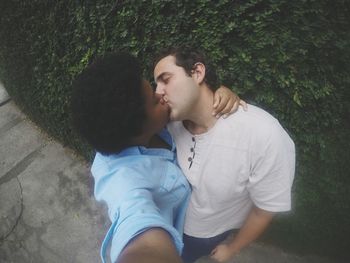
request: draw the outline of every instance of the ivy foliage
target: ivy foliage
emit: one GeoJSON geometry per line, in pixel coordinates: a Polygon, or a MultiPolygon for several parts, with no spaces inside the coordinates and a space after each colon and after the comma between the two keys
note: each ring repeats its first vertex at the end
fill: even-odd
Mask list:
{"type": "Polygon", "coordinates": [[[94,1],[86,0],[50,1],[34,0],[28,1],[0,1],[0,77],[10,94],[25,112],[52,135],[90,159],[94,152],[73,132],[70,125],[69,106],[72,80],[93,58],[106,52],[127,51],[137,55],[145,67],[145,77],[152,79],[152,58],[159,49],[172,45],[188,44],[202,49],[213,59],[223,83],[231,87],[245,99],[266,109],[278,118],[291,135],[297,145],[297,171],[293,191],[293,211],[286,216],[280,216],[265,236],[266,240],[300,252],[315,253],[337,258],[348,258],[347,248],[350,241],[350,184],[350,138],[349,134],[350,82],[350,6],[347,0],[300,0],[296,1],[278,0],[217,0],[187,0],[177,1],[163,0],[115,1],[100,0],[94,1]]]}

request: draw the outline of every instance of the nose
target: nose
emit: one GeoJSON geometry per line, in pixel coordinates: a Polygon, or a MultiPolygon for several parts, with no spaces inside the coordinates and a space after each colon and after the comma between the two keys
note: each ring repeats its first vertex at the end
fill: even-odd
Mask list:
{"type": "Polygon", "coordinates": [[[157,84],[156,89],[156,93],[159,94],[164,95],[164,87],[161,86],[163,85],[157,84]]]}

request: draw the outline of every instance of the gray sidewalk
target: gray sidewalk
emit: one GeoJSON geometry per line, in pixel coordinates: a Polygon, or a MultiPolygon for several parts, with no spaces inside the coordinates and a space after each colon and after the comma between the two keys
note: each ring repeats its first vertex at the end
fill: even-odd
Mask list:
{"type": "Polygon", "coordinates": [[[12,101],[8,101],[8,97],[4,90],[0,88],[0,115],[0,138],[1,142],[0,155],[0,262],[21,262],[33,262],[37,263],[46,262],[58,263],[73,262],[100,262],[99,255],[99,247],[109,224],[104,207],[96,202],[93,197],[93,185],[87,164],[76,156],[69,150],[49,138],[43,133],[21,113],[12,101]]]}
{"type": "MultiPolygon", "coordinates": [[[[99,253],[100,245],[109,225],[105,207],[95,201],[93,195],[93,181],[87,164],[70,150],[63,147],[41,131],[20,112],[0,83],[0,138],[1,142],[0,155],[0,263],[7,263],[71,263],[80,262],[89,263],[100,262],[99,253]]],[[[310,256],[301,257],[284,252],[277,248],[260,244],[253,244],[242,252],[233,262],[238,263],[328,263],[336,262],[321,258],[310,256]]],[[[203,258],[197,263],[210,263],[210,260],[203,258]]]]}

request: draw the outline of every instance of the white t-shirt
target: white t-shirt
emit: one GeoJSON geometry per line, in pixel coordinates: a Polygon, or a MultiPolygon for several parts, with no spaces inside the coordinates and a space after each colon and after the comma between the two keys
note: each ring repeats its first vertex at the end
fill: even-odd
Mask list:
{"type": "Polygon", "coordinates": [[[291,207],[291,188],[294,177],[295,167],[295,149],[293,141],[275,118],[265,111],[250,104],[247,113],[241,109],[226,119],[219,118],[214,127],[204,134],[193,135],[185,129],[182,122],[173,122],[169,124],[168,128],[176,143],[178,160],[181,167],[192,187],[192,194],[186,216],[184,232],[188,235],[204,238],[212,237],[231,229],[241,228],[253,204],[262,209],[273,212],[289,211],[291,207]]]}

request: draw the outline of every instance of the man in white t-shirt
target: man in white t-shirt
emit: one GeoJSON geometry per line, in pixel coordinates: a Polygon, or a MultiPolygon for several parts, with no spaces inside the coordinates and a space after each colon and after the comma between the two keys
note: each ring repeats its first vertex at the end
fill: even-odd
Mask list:
{"type": "Polygon", "coordinates": [[[291,188],[294,177],[295,163],[295,149],[293,141],[275,118],[260,108],[250,105],[248,111],[239,110],[234,114],[225,119],[217,119],[211,112],[213,94],[218,86],[215,72],[201,52],[184,48],[173,48],[162,53],[156,60],[154,74],[158,93],[162,94],[171,109],[170,117],[173,122],[169,124],[168,128],[174,139],[177,147],[178,162],[192,187],[192,195],[186,215],[183,258],[185,262],[193,262],[201,256],[210,254],[213,259],[223,262],[233,257],[243,248],[259,237],[270,223],[275,213],[291,210],[291,188]]]}

